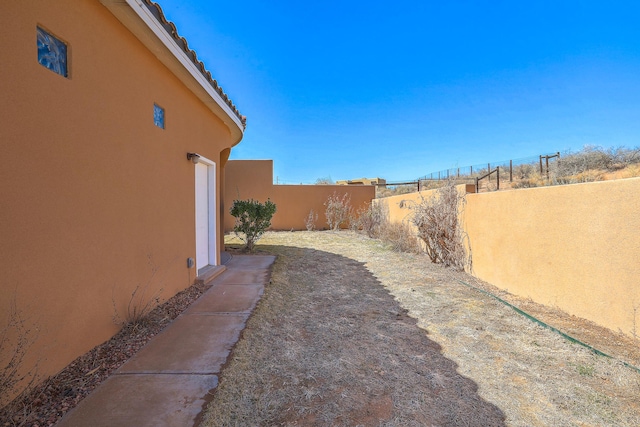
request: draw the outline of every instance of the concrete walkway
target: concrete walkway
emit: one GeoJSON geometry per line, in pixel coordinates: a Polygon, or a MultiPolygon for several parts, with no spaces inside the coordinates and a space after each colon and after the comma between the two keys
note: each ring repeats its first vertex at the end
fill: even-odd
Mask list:
{"type": "Polygon", "coordinates": [[[60,427],[83,426],[136,427],[149,426],[194,426],[198,416],[211,398],[210,392],[217,387],[220,371],[263,292],[270,275],[270,268],[276,258],[272,256],[257,256],[235,255],[226,265],[226,270],[211,282],[211,287],[183,313],[71,411],[56,425],[60,427]]]}

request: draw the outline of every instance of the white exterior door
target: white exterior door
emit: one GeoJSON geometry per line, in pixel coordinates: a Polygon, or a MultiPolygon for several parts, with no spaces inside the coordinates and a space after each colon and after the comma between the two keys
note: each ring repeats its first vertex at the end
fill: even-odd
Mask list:
{"type": "Polygon", "coordinates": [[[216,239],[215,178],[215,165],[216,164],[201,156],[198,163],[195,166],[195,190],[196,258],[196,269],[198,270],[209,265],[216,265],[216,239]]]}

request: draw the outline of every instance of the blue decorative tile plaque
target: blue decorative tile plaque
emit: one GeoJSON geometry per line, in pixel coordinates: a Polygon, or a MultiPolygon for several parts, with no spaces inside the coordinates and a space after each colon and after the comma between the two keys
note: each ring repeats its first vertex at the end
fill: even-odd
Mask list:
{"type": "Polygon", "coordinates": [[[64,77],[68,77],[67,62],[67,45],[56,37],[39,27],[37,27],[37,38],[38,62],[45,67],[64,77]]]}
{"type": "Polygon", "coordinates": [[[154,124],[158,127],[164,129],[165,127],[165,114],[164,109],[156,104],[154,104],[154,124]]]}

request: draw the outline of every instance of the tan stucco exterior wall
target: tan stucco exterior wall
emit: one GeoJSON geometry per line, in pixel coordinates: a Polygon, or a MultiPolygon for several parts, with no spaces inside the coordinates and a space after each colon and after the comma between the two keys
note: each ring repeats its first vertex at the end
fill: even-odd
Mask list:
{"type": "Polygon", "coordinates": [[[264,202],[268,198],[276,204],[277,210],[272,221],[272,230],[306,230],[305,220],[312,209],[318,214],[317,229],[327,228],[324,202],[335,192],[340,198],[344,194],[349,194],[351,198],[351,204],[356,210],[368,205],[375,196],[375,186],[313,185],[273,185],[273,162],[269,160],[235,160],[227,162],[225,181],[225,198],[224,203],[227,208],[224,223],[227,232],[233,229],[234,219],[228,212],[235,199],[252,199],[264,202]]]}
{"type": "MultiPolygon", "coordinates": [[[[582,184],[524,189],[466,195],[466,202],[463,208],[463,224],[468,235],[472,254],[472,274],[500,288],[543,304],[557,307],[571,314],[588,319],[613,330],[629,334],[640,325],[640,201],[640,178],[582,184]]],[[[389,207],[389,220],[410,222],[412,204],[420,201],[421,194],[412,193],[375,200],[389,207]]],[[[423,192],[422,197],[428,197],[429,192],[423,192]]]]}
{"type": "MultiPolygon", "coordinates": [[[[473,256],[473,275],[515,294],[530,298],[545,305],[556,306],[571,314],[588,319],[613,330],[631,334],[634,323],[634,307],[640,308],[640,178],[467,195],[465,219],[473,256]]],[[[640,310],[637,310],[635,322],[640,322],[640,310]]]]}
{"type": "MultiPolygon", "coordinates": [[[[194,164],[186,160],[186,152],[197,152],[217,163],[217,173],[221,175],[220,153],[234,144],[228,128],[127,29],[97,0],[35,0],[3,2],[0,24],[1,45],[0,78],[0,142],[0,196],[3,204],[0,213],[0,266],[1,270],[0,321],[4,321],[12,298],[25,318],[40,331],[27,363],[41,358],[38,370],[43,376],[55,373],[78,356],[111,337],[119,328],[113,323],[114,303],[122,315],[134,289],[139,285],[149,298],[159,292],[164,300],[192,284],[196,271],[187,268],[186,258],[195,256],[195,219],[194,164]],[[38,24],[69,44],[69,79],[58,75],[38,64],[35,31],[38,24]],[[153,103],[165,108],[166,130],[153,125],[153,103]]],[[[223,230],[219,217],[216,228],[223,230]]]]}

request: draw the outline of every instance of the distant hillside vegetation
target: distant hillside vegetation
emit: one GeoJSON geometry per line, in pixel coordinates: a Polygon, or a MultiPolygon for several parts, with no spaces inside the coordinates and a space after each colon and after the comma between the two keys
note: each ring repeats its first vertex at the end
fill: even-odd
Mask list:
{"type": "MultiPolygon", "coordinates": [[[[509,170],[504,168],[500,169],[500,190],[580,183],[617,179],[640,177],[640,147],[632,148],[620,147],[607,149],[595,146],[585,146],[582,150],[575,152],[568,151],[561,154],[559,159],[555,158],[549,162],[548,178],[545,161],[541,174],[540,164],[536,162],[514,166],[512,173],[513,182],[510,182],[509,170]]],[[[397,186],[377,187],[376,197],[380,198],[409,193],[417,191],[417,185],[401,185],[397,186]]],[[[496,179],[493,175],[491,180],[485,178],[479,183],[480,191],[497,191],[496,179]]],[[[475,178],[485,174],[489,171],[486,169],[477,171],[474,175],[455,178],[456,183],[462,184],[469,183],[475,183],[475,178]]],[[[442,186],[447,180],[425,180],[420,183],[420,190],[434,189],[442,186]]]]}

